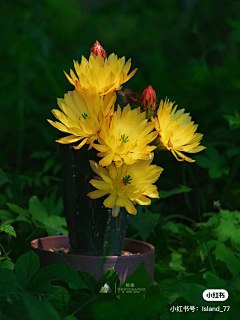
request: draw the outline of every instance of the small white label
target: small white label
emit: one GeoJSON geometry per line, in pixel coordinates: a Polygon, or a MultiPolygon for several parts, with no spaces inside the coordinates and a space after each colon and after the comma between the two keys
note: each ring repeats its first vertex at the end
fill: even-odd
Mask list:
{"type": "Polygon", "coordinates": [[[224,289],[206,289],[203,293],[202,295],[204,300],[207,301],[225,301],[227,300],[229,295],[227,291],[224,289]]]}

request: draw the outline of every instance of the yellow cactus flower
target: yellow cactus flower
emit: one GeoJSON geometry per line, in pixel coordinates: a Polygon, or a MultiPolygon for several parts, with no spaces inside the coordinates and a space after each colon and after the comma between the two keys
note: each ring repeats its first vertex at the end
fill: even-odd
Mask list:
{"type": "Polygon", "coordinates": [[[114,162],[117,167],[121,166],[124,163],[131,165],[141,159],[146,160],[151,159],[152,155],[151,152],[157,147],[147,145],[157,137],[157,131],[151,132],[154,128],[153,124],[145,119],[145,112],[141,113],[139,108],[132,110],[128,104],[122,111],[118,105],[118,108],[111,119],[107,118],[103,123],[99,135],[98,140],[99,144],[93,144],[94,148],[101,152],[96,155],[104,158],[98,163],[102,166],[107,166],[114,162]]]}
{"type": "Polygon", "coordinates": [[[116,217],[119,211],[117,207],[125,207],[128,213],[136,215],[137,211],[134,204],[145,205],[151,205],[151,200],[147,197],[154,198],[159,198],[157,188],[154,184],[158,179],[163,170],[164,169],[155,165],[150,165],[152,159],[147,161],[141,160],[131,166],[124,164],[120,167],[116,167],[113,163],[105,169],[94,161],[90,161],[91,168],[102,180],[93,179],[89,180],[91,184],[98,189],[89,193],[88,196],[93,199],[108,195],[108,196],[103,203],[106,208],[113,208],[113,216],[116,217]]]}
{"type": "Polygon", "coordinates": [[[105,118],[114,112],[114,104],[116,100],[116,93],[112,92],[104,97],[98,95],[89,97],[81,94],[75,90],[71,91],[64,95],[64,99],[58,99],[58,104],[61,110],[61,111],[55,109],[51,112],[61,122],[55,122],[48,119],[47,121],[53,126],[63,132],[71,134],[55,141],[63,144],[74,143],[80,140],[82,140],[80,144],[74,147],[76,149],[80,149],[85,143],[90,144],[90,148],[92,147],[93,141],[98,138],[98,133],[101,129],[101,125],[105,118]]]}
{"type": "Polygon", "coordinates": [[[176,113],[177,105],[173,108],[173,103],[168,100],[163,101],[161,99],[159,107],[157,111],[157,117],[151,117],[152,122],[153,122],[158,133],[158,147],[161,149],[166,149],[172,152],[175,158],[179,161],[185,161],[192,162],[196,161],[192,159],[183,154],[182,152],[195,153],[202,151],[206,147],[202,146],[199,146],[201,140],[204,135],[196,132],[198,125],[195,125],[191,118],[189,113],[184,113],[185,109],[180,109],[176,113]]]}
{"type": "Polygon", "coordinates": [[[112,91],[116,91],[121,89],[123,87],[121,85],[126,82],[136,73],[137,69],[135,69],[128,75],[131,65],[131,60],[130,58],[125,65],[125,56],[118,60],[118,56],[113,53],[107,58],[103,57],[101,54],[95,55],[93,50],[90,54],[89,61],[83,56],[80,64],[76,61],[74,61],[74,66],[77,76],[75,74],[71,69],[70,72],[70,76],[64,71],[65,74],[70,83],[74,85],[76,90],[80,92],[85,92],[89,95],[103,94],[104,95],[112,91]]]}

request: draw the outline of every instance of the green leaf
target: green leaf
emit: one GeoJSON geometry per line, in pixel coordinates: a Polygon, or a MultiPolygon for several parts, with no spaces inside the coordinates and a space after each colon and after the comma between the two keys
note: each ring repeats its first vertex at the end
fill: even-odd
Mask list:
{"type": "Polygon", "coordinates": [[[239,274],[233,277],[231,278],[233,279],[227,280],[226,281],[226,285],[228,286],[228,290],[229,288],[231,292],[236,292],[236,291],[240,293],[240,276],[239,274]]]}
{"type": "Polygon", "coordinates": [[[205,222],[202,222],[196,223],[197,228],[198,227],[202,227],[202,226],[207,228],[211,228],[217,226],[219,224],[220,216],[219,214],[213,213],[208,213],[212,215],[213,215],[213,216],[209,218],[209,220],[205,222]]]}
{"type": "Polygon", "coordinates": [[[54,210],[55,203],[56,199],[57,188],[55,188],[54,192],[52,192],[50,196],[45,196],[43,200],[42,201],[43,206],[45,207],[48,212],[49,215],[51,215],[53,210],[54,210]]]}
{"type": "Polygon", "coordinates": [[[232,234],[236,229],[233,222],[228,220],[222,219],[220,219],[220,222],[217,228],[213,229],[213,234],[217,237],[219,241],[225,242],[226,241],[230,238],[231,238],[232,234]]]}
{"type": "Polygon", "coordinates": [[[192,305],[199,306],[206,305],[207,302],[204,301],[202,297],[202,293],[208,288],[204,286],[196,283],[186,283],[180,282],[178,286],[178,292],[188,303],[192,305]]]}
{"type": "Polygon", "coordinates": [[[162,280],[159,284],[161,292],[162,295],[168,299],[168,303],[171,304],[181,296],[178,292],[178,285],[179,281],[175,278],[170,279],[162,280]]]}
{"type": "Polygon", "coordinates": [[[129,220],[129,224],[135,228],[138,232],[144,242],[147,239],[151,232],[153,232],[155,227],[157,224],[159,220],[160,214],[152,213],[146,208],[142,207],[143,206],[138,206],[137,210],[138,210],[137,214],[135,216],[131,215],[130,214],[129,220]]]}
{"type": "Polygon", "coordinates": [[[18,214],[25,217],[28,217],[28,213],[23,209],[17,205],[9,203],[6,204],[8,205],[9,209],[18,214]]]}
{"type": "Polygon", "coordinates": [[[42,221],[41,221],[43,225],[47,227],[48,228],[58,231],[59,227],[67,227],[66,219],[64,217],[54,216],[47,216],[49,217],[44,217],[42,221]]]}
{"type": "Polygon", "coordinates": [[[102,320],[111,319],[117,320],[132,319],[142,320],[151,319],[158,319],[160,314],[163,310],[167,303],[167,299],[159,293],[159,290],[151,290],[149,287],[144,294],[146,297],[142,298],[142,294],[136,293],[121,293],[121,301],[112,300],[112,301],[96,303],[93,307],[96,319],[102,320]]]}
{"type": "Polygon", "coordinates": [[[64,311],[68,309],[68,307],[70,299],[69,294],[66,288],[59,286],[54,285],[54,286],[49,285],[49,287],[46,291],[45,296],[44,296],[46,300],[52,304],[58,312],[66,312],[64,311]]]}
{"type": "Polygon", "coordinates": [[[165,223],[162,227],[162,229],[170,231],[173,233],[179,233],[179,228],[178,224],[172,221],[169,221],[165,223]]]}
{"type": "Polygon", "coordinates": [[[240,212],[236,210],[236,211],[221,210],[219,214],[217,215],[219,220],[217,226],[212,230],[213,234],[217,237],[219,241],[224,242],[226,242],[229,238],[231,241],[232,246],[239,250],[240,246],[240,212]]]}
{"type": "Polygon", "coordinates": [[[173,195],[178,194],[189,192],[193,189],[183,185],[179,185],[179,188],[177,188],[170,190],[166,191],[168,190],[160,190],[159,193],[159,199],[163,199],[173,195]]]}
{"type": "Polygon", "coordinates": [[[22,288],[27,289],[28,285],[33,277],[40,268],[39,258],[38,257],[33,251],[29,251],[29,252],[20,256],[16,262],[15,267],[15,271],[18,278],[18,281],[22,287],[22,288]]]}
{"type": "Polygon", "coordinates": [[[13,195],[11,186],[7,186],[5,190],[5,194],[6,194],[8,198],[13,198],[13,195]]]}
{"type": "Polygon", "coordinates": [[[240,154],[240,147],[238,146],[234,146],[236,147],[233,147],[229,149],[228,149],[226,153],[227,153],[228,157],[231,157],[236,156],[240,154]]]}
{"type": "Polygon", "coordinates": [[[86,285],[88,289],[90,289],[92,293],[97,294],[98,294],[100,289],[100,285],[94,276],[90,273],[79,270],[78,269],[78,273],[86,285]]]}
{"type": "Polygon", "coordinates": [[[0,225],[0,232],[3,232],[8,233],[8,234],[13,236],[16,237],[16,234],[14,228],[10,225],[2,225],[4,224],[0,225]]]}
{"type": "Polygon", "coordinates": [[[240,21],[236,20],[238,19],[234,20],[226,19],[226,21],[233,29],[230,35],[231,41],[231,42],[235,44],[235,43],[239,43],[240,41],[240,21]]]}
{"type": "Polygon", "coordinates": [[[4,207],[7,201],[7,199],[5,195],[1,194],[0,195],[0,204],[1,208],[3,205],[4,207]]]}
{"type": "Polygon", "coordinates": [[[182,254],[176,253],[178,252],[175,252],[171,253],[171,263],[170,261],[169,265],[173,270],[178,272],[182,272],[186,271],[186,268],[181,264],[183,263],[182,258],[182,254]]]}
{"type": "Polygon", "coordinates": [[[37,271],[37,272],[31,282],[30,287],[35,290],[41,291],[44,286],[53,280],[61,280],[67,283],[68,283],[69,287],[73,289],[84,289],[88,288],[87,286],[78,273],[75,269],[67,265],[61,264],[51,264],[37,271]]]}
{"type": "Polygon", "coordinates": [[[102,277],[101,282],[101,286],[104,286],[105,283],[109,285],[112,292],[115,292],[115,288],[118,288],[120,284],[119,276],[118,275],[114,268],[108,268],[110,269],[106,270],[102,277]]]}
{"type": "Polygon", "coordinates": [[[9,180],[5,172],[0,168],[0,186],[8,182],[9,182],[9,180]]]}
{"type": "Polygon", "coordinates": [[[125,282],[120,285],[120,300],[124,300],[128,299],[128,295],[126,292],[122,291],[121,292],[121,288],[128,288],[132,286],[135,288],[141,289],[140,293],[136,294],[131,294],[132,297],[140,300],[150,286],[150,278],[145,266],[145,263],[142,261],[136,270],[130,275],[128,277],[125,282]]]}
{"type": "Polygon", "coordinates": [[[14,219],[15,217],[13,214],[5,210],[0,210],[0,220],[5,221],[5,220],[14,219]]]}
{"type": "Polygon", "coordinates": [[[240,259],[236,257],[236,256],[232,251],[230,248],[226,247],[224,243],[218,242],[217,242],[215,250],[215,251],[212,252],[215,254],[216,260],[219,260],[225,262],[229,270],[233,275],[234,276],[240,273],[240,259]]]}
{"type": "Polygon", "coordinates": [[[11,261],[7,259],[6,260],[0,261],[0,268],[6,268],[12,270],[14,269],[14,263],[11,261]]]}
{"type": "Polygon", "coordinates": [[[208,271],[203,274],[203,277],[206,281],[208,288],[213,289],[227,289],[227,286],[225,285],[225,281],[224,281],[220,279],[216,276],[210,271],[208,271]]]}
{"type": "Polygon", "coordinates": [[[0,268],[0,289],[1,287],[0,294],[0,300],[3,299],[5,299],[7,294],[12,294],[20,292],[20,287],[18,283],[18,279],[15,273],[11,270],[7,268],[0,268]]]}
{"type": "Polygon", "coordinates": [[[206,169],[209,169],[208,173],[212,179],[219,178],[224,174],[228,174],[229,173],[229,169],[230,168],[225,165],[226,161],[226,158],[224,154],[219,155],[218,151],[212,146],[208,146],[205,151],[205,155],[197,155],[194,157],[197,163],[197,164],[206,169]]]}
{"type": "Polygon", "coordinates": [[[54,164],[55,162],[55,158],[53,157],[49,157],[51,158],[48,158],[44,164],[44,166],[42,172],[43,173],[47,172],[54,164]]]}
{"type": "Polygon", "coordinates": [[[41,202],[39,200],[37,196],[32,196],[29,201],[29,211],[33,218],[34,219],[40,221],[41,223],[43,219],[49,216],[46,210],[43,206],[41,202]]]}
{"type": "Polygon", "coordinates": [[[44,159],[51,155],[51,152],[49,151],[45,151],[47,152],[39,151],[41,152],[36,152],[31,154],[30,157],[30,158],[39,159],[44,159]]]}
{"type": "Polygon", "coordinates": [[[162,227],[163,230],[168,230],[172,232],[173,233],[180,233],[184,230],[185,230],[189,233],[193,235],[195,235],[195,232],[190,228],[184,224],[182,223],[177,223],[173,221],[167,221],[162,227]]]}
{"type": "Polygon", "coordinates": [[[24,297],[23,301],[26,307],[28,316],[29,316],[29,319],[34,320],[61,320],[61,319],[56,310],[53,306],[45,301],[35,299],[30,296],[26,297],[28,296],[24,297]]]}

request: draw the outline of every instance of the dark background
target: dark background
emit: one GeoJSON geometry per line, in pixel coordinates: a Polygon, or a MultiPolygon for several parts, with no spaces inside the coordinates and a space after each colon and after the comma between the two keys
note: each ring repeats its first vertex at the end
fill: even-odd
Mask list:
{"type": "Polygon", "coordinates": [[[157,163],[165,169],[158,183],[159,190],[171,190],[182,184],[191,188],[191,192],[173,196],[161,202],[158,210],[163,214],[179,213],[198,220],[199,212],[213,211],[213,201],[219,200],[222,207],[231,210],[240,209],[240,191],[239,170],[240,148],[239,127],[235,123],[234,112],[239,110],[240,66],[239,60],[240,24],[239,17],[240,5],[239,1],[206,0],[178,1],[169,0],[155,1],[106,1],[49,0],[41,1],[23,0],[2,2],[0,15],[1,43],[0,47],[1,61],[0,124],[1,132],[0,139],[1,143],[0,166],[7,174],[12,184],[0,197],[0,204],[3,209],[7,201],[26,207],[29,197],[35,194],[41,199],[58,185],[58,193],[60,194],[61,175],[59,162],[58,145],[55,141],[57,131],[47,123],[46,118],[54,119],[50,109],[57,108],[56,97],[63,97],[64,93],[74,89],[62,73],[64,69],[67,73],[73,66],[72,60],[80,60],[82,55],[88,58],[90,49],[97,39],[109,55],[112,51],[120,57],[132,58],[132,69],[139,68],[135,76],[124,85],[124,89],[129,88],[141,93],[147,85],[152,85],[156,92],[158,101],[167,97],[192,114],[194,122],[199,124],[198,132],[204,134],[203,144],[208,148],[196,156],[197,164],[180,163],[168,152],[160,152],[156,158],[157,163]],[[233,116],[230,125],[223,115],[233,116]]]}

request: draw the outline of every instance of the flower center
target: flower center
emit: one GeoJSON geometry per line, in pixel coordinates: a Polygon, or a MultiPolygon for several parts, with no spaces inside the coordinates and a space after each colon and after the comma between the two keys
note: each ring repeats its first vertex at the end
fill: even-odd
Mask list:
{"type": "Polygon", "coordinates": [[[130,175],[128,175],[124,176],[120,181],[120,184],[122,188],[128,188],[131,183],[130,181],[132,181],[132,179],[130,175]]]}
{"type": "Polygon", "coordinates": [[[125,137],[125,134],[121,135],[121,138],[118,140],[121,141],[123,143],[125,143],[129,141],[128,138],[128,136],[125,137]]]}

